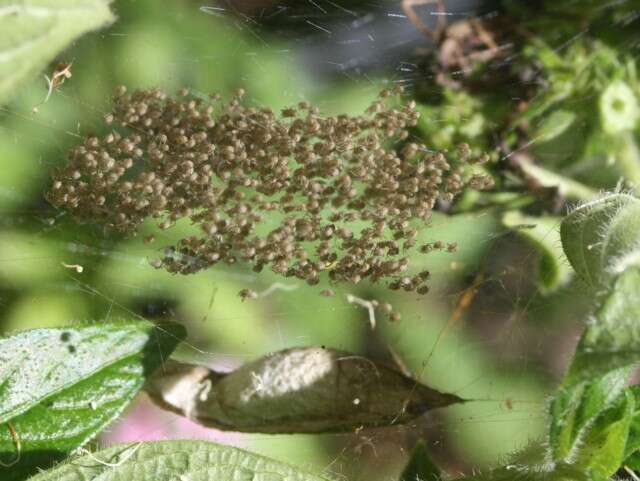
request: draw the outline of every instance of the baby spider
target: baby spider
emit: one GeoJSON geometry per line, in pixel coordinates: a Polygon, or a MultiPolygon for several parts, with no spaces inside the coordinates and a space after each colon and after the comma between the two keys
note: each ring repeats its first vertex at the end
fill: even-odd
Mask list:
{"type": "Polygon", "coordinates": [[[248,299],[256,299],[259,295],[254,291],[250,289],[245,288],[245,289],[240,290],[238,294],[242,301],[244,301],[248,299]]]}

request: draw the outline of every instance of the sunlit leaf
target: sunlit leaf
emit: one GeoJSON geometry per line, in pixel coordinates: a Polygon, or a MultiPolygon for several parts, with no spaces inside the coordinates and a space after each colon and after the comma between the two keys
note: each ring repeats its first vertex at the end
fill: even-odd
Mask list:
{"type": "Polygon", "coordinates": [[[306,347],[279,351],[247,364],[228,374],[220,374],[201,366],[176,363],[170,363],[150,380],[146,388],[153,399],[163,406],[188,417],[203,425],[234,431],[275,433],[299,433],[349,431],[361,426],[372,427],[404,423],[432,409],[464,401],[457,396],[436,391],[388,367],[358,355],[326,348],[306,347]]]}
{"type": "Polygon", "coordinates": [[[571,278],[573,272],[562,250],[559,231],[560,219],[555,217],[549,216],[534,217],[523,214],[517,211],[509,211],[502,216],[504,225],[513,229],[531,242],[540,253],[539,276],[539,283],[543,292],[549,292],[566,284],[571,278]]]}
{"type": "Polygon", "coordinates": [[[109,8],[110,0],[31,0],[27,2],[15,0],[0,0],[0,75],[0,103],[7,101],[21,83],[44,68],[58,53],[83,34],[111,23],[114,18],[109,8]]]}
{"type": "Polygon", "coordinates": [[[162,441],[114,446],[99,452],[73,459],[50,470],[32,477],[29,481],[120,481],[124,479],[128,481],[225,481],[229,480],[278,481],[327,481],[329,478],[273,460],[235,448],[202,441],[162,441]]]}
{"type": "Polygon", "coordinates": [[[408,463],[402,473],[399,481],[438,481],[441,479],[441,475],[440,471],[431,460],[423,442],[419,441],[414,448],[408,463]]]}
{"type": "Polygon", "coordinates": [[[150,323],[136,321],[79,325],[75,327],[31,330],[0,340],[0,449],[0,460],[11,467],[0,467],[0,478],[4,481],[24,479],[38,468],[46,468],[95,436],[122,412],[142,386],[145,380],[169,355],[184,335],[183,327],[174,324],[157,327],[150,323]]]}

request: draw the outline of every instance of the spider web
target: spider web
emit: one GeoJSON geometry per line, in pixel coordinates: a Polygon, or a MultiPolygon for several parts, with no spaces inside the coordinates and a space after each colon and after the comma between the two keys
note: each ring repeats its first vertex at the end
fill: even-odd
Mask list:
{"type": "MultiPolygon", "coordinates": [[[[108,30],[84,38],[63,57],[72,64],[73,76],[41,105],[47,87],[40,78],[8,107],[0,108],[0,167],[7,180],[0,183],[0,310],[3,332],[64,323],[74,319],[146,318],[182,320],[191,335],[178,356],[226,370],[285,346],[324,345],[356,352],[392,363],[392,351],[420,381],[440,390],[452,392],[474,401],[460,406],[432,412],[407,425],[339,434],[304,436],[242,435],[205,429],[153,407],[143,396],[102,438],[102,442],[193,437],[229,443],[348,479],[387,479],[397,475],[416,439],[425,439],[436,460],[452,474],[486,466],[543,433],[545,399],[567,362],[587,301],[570,288],[545,298],[536,287],[537,254],[500,224],[489,211],[450,218],[437,214],[423,238],[456,242],[461,246],[457,254],[432,253],[423,262],[433,273],[432,291],[426,298],[365,285],[353,288],[285,282],[268,272],[257,275],[245,267],[219,267],[190,277],[173,276],[148,265],[161,251],[138,240],[109,237],[97,226],[79,226],[43,200],[51,170],[64,161],[67,149],[89,132],[102,132],[101,119],[109,110],[109,96],[117,83],[139,88],[157,84],[170,91],[189,84],[202,93],[244,87],[253,102],[276,109],[310,98],[326,113],[362,111],[382,86],[394,83],[416,88],[434,75],[414,61],[416,52],[434,46],[408,19],[398,2],[353,2],[318,0],[303,2],[218,2],[176,1],[159,8],[156,1],[115,2],[119,21],[108,30]],[[380,320],[372,331],[366,309],[346,301],[348,295],[391,302],[404,318],[398,324],[380,320]],[[236,293],[245,286],[266,295],[243,302],[236,293]],[[324,298],[318,293],[329,286],[337,295],[324,298]],[[279,281],[285,289],[271,288],[279,281]]],[[[438,14],[450,21],[484,13],[473,9],[478,2],[459,2],[440,13],[435,5],[417,8],[426,24],[435,29],[438,14]]],[[[156,246],[171,245],[191,228],[180,223],[174,230],[156,234],[156,246]]]]}

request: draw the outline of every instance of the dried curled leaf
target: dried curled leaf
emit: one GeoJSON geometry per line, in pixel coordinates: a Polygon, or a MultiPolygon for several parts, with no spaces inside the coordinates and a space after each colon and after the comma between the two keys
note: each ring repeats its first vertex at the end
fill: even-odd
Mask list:
{"type": "Polygon", "coordinates": [[[247,364],[228,374],[218,373],[202,366],[170,362],[164,371],[151,378],[146,388],[151,397],[160,405],[204,425],[226,430],[271,433],[307,433],[348,431],[361,426],[373,427],[406,422],[432,409],[464,401],[457,396],[436,391],[388,367],[361,356],[337,350],[317,347],[303,347],[279,351],[247,364]]]}

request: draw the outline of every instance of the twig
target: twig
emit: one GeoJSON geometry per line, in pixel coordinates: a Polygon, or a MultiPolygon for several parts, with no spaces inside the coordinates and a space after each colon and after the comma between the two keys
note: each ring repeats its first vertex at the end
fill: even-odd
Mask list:
{"type": "Polygon", "coordinates": [[[33,107],[33,112],[37,114],[38,107],[46,103],[49,99],[54,89],[62,84],[64,81],[72,76],[71,72],[71,68],[74,63],[62,63],[57,65],[55,69],[51,78],[45,74],[44,77],[47,83],[47,93],[45,99],[37,105],[33,107]]]}
{"type": "Polygon", "coordinates": [[[270,295],[277,290],[290,291],[296,290],[300,286],[291,284],[286,284],[275,282],[269,287],[256,295],[261,298],[266,297],[270,295]]]}
{"type": "Polygon", "coordinates": [[[16,447],[17,455],[15,459],[9,463],[5,463],[0,460],[0,466],[7,468],[12,467],[20,461],[21,457],[21,442],[18,434],[11,422],[7,422],[8,429],[14,442],[16,447]]]}
{"type": "Polygon", "coordinates": [[[638,477],[634,471],[627,466],[625,465],[623,468],[632,478],[635,481],[640,481],[640,477],[638,477]]]}
{"type": "Polygon", "coordinates": [[[401,6],[404,12],[413,25],[426,35],[432,39],[434,43],[438,43],[446,26],[446,23],[442,15],[445,11],[445,7],[442,0],[403,0],[401,6]],[[437,20],[437,26],[435,31],[425,25],[425,24],[415,10],[414,7],[421,5],[435,4],[436,3],[440,14],[437,20]]]}
{"type": "Polygon", "coordinates": [[[65,262],[61,262],[61,265],[66,268],[74,269],[77,273],[82,273],[84,269],[82,265],[78,264],[66,264],[65,262]]]}
{"type": "Polygon", "coordinates": [[[372,329],[375,329],[376,325],[375,310],[375,306],[373,302],[354,296],[350,294],[347,294],[346,299],[348,303],[352,304],[356,304],[366,308],[368,310],[369,320],[372,329]]]}

